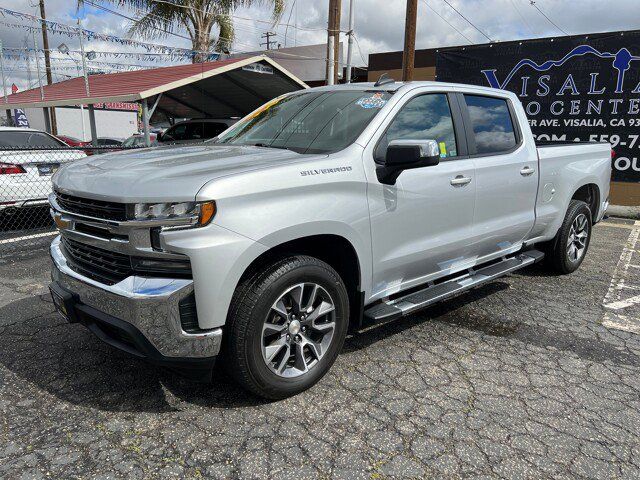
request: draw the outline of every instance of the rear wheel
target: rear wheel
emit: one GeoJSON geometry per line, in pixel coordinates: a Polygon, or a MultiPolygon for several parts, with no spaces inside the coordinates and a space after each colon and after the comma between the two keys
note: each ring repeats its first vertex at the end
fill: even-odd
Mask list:
{"type": "Polygon", "coordinates": [[[225,335],[226,364],[232,376],[245,388],[260,396],[272,399],[284,398],[298,393],[311,387],[329,370],[342,347],[347,332],[349,307],[347,291],[338,273],[326,263],[310,256],[290,256],[271,263],[242,282],[236,291],[229,314],[225,335]]]}
{"type": "Polygon", "coordinates": [[[591,212],[587,204],[578,200],[572,200],[567,211],[562,225],[553,241],[549,244],[548,259],[549,265],[557,272],[563,274],[571,273],[578,269],[585,257],[589,246],[592,229],[591,212]]]}

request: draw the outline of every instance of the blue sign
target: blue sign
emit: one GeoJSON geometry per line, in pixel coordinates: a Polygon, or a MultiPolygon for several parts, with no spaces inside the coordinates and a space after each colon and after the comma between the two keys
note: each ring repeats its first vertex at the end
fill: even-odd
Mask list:
{"type": "Polygon", "coordinates": [[[29,128],[29,123],[26,115],[23,109],[14,109],[14,119],[15,125],[16,127],[29,128]]]}
{"type": "Polygon", "coordinates": [[[495,44],[440,49],[436,56],[437,80],[475,84],[509,90],[517,94],[523,105],[534,135],[538,141],[589,141],[610,142],[615,153],[613,164],[613,180],[640,183],[640,30],[600,34],[507,42],[495,44]]]}

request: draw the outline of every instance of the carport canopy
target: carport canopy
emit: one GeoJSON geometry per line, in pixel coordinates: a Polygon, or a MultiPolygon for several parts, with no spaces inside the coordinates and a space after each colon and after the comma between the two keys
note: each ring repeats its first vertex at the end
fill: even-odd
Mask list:
{"type": "Polygon", "coordinates": [[[306,84],[267,56],[253,56],[218,61],[88,76],[88,88],[83,77],[79,77],[9,95],[4,103],[5,109],[89,105],[92,139],[95,145],[96,137],[95,120],[93,105],[108,102],[140,102],[142,106],[145,137],[149,143],[148,124],[162,119],[191,118],[227,118],[244,116],[266,102],[282,94],[306,88],[306,84]]]}

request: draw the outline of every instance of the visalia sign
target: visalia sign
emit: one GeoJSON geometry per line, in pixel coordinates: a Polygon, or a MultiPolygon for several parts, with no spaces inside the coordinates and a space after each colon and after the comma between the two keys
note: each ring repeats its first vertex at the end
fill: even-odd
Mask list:
{"type": "MultiPolygon", "coordinates": [[[[627,48],[621,48],[614,54],[607,52],[601,52],[589,45],[581,45],[574,48],[562,58],[558,60],[549,60],[542,63],[537,63],[531,59],[520,60],[510,71],[502,82],[498,81],[496,69],[482,71],[491,87],[504,89],[513,81],[520,81],[519,96],[523,98],[533,95],[538,97],[574,95],[579,96],[583,93],[590,95],[606,95],[608,90],[612,88],[605,83],[598,80],[601,72],[589,72],[588,88],[585,92],[580,90],[573,73],[567,73],[556,92],[552,90],[551,84],[556,83],[550,74],[539,75],[531,87],[531,75],[515,76],[519,71],[529,67],[536,72],[546,72],[562,66],[576,57],[588,55],[593,55],[598,58],[611,60],[611,65],[615,75],[615,89],[612,93],[621,94],[625,92],[625,73],[631,69],[632,61],[640,61],[640,57],[632,55],[627,48]]],[[[565,100],[557,100],[549,104],[549,114],[556,116],[565,114],[565,108],[569,109],[569,115],[602,115],[603,107],[610,109],[612,115],[620,115],[626,107],[628,115],[640,115],[640,98],[630,98],[626,105],[623,98],[611,98],[607,100],[607,107],[604,99],[582,101],[578,100],[571,100],[566,108],[565,100]]],[[[605,126],[602,118],[597,119],[567,120],[563,124],[574,126],[605,126]]],[[[540,102],[532,101],[525,104],[528,115],[533,116],[537,115],[542,111],[540,102]]],[[[640,82],[629,92],[633,94],[640,94],[640,82]]]]}
{"type": "Polygon", "coordinates": [[[602,141],[611,143],[617,154],[614,164],[614,179],[626,181],[640,181],[640,32],[629,32],[513,42],[440,50],[436,56],[437,80],[468,83],[510,90],[519,96],[527,113],[534,134],[539,141],[602,141]]]}
{"type": "MultiPolygon", "coordinates": [[[[544,72],[563,65],[573,58],[590,54],[600,58],[612,59],[612,66],[617,72],[615,93],[623,93],[625,73],[631,68],[631,62],[640,60],[640,57],[633,56],[627,48],[622,48],[615,54],[599,51],[589,45],[580,45],[569,52],[561,59],[556,61],[552,60],[539,64],[530,59],[523,59],[511,70],[504,81],[500,83],[496,76],[496,70],[482,70],[490,85],[495,88],[504,89],[516,73],[525,66],[529,66],[537,72],[544,72]]],[[[569,74],[563,83],[558,95],[564,94],[565,90],[569,89],[576,94],[579,94],[573,75],[569,74]]],[[[606,85],[600,89],[596,88],[598,73],[590,73],[590,83],[589,94],[604,94],[606,90],[606,85]]],[[[538,83],[545,93],[539,95],[547,95],[550,91],[547,82],[551,79],[550,75],[544,75],[538,78],[538,83]]],[[[521,77],[524,91],[527,87],[529,77],[521,77]]],[[[632,93],[640,93],[640,83],[638,83],[632,93]]]]}

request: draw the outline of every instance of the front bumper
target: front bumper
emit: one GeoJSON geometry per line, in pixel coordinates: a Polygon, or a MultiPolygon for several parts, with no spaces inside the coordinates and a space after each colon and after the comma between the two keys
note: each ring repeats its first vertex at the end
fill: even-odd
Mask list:
{"type": "Polygon", "coordinates": [[[60,237],[56,237],[50,247],[52,262],[52,287],[70,295],[66,302],[74,312],[78,312],[77,321],[86,325],[104,341],[135,355],[146,358],[155,363],[183,363],[188,360],[196,362],[211,362],[221,349],[222,328],[218,328],[191,333],[182,330],[179,312],[179,301],[193,293],[193,280],[184,279],[129,277],[122,281],[110,286],[99,283],[72,270],[68,265],[60,247],[60,237]],[[104,338],[111,325],[128,334],[134,341],[123,349],[125,342],[104,338]]]}

